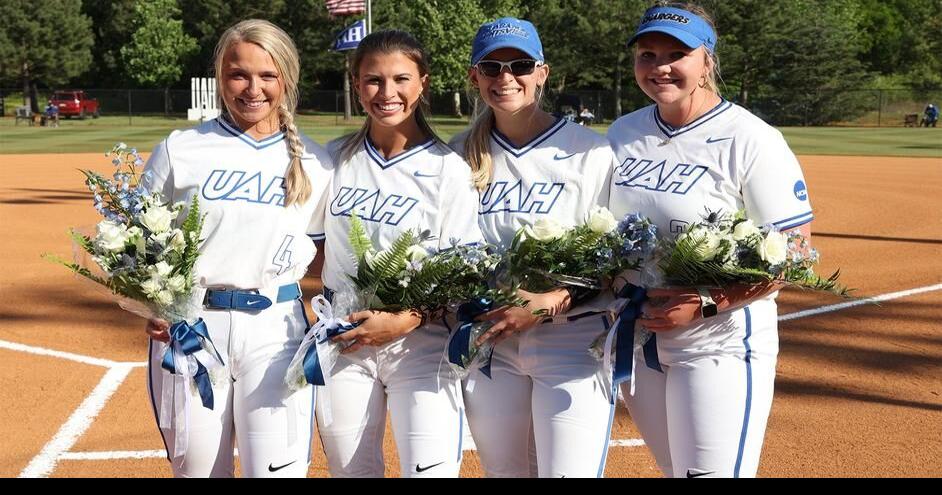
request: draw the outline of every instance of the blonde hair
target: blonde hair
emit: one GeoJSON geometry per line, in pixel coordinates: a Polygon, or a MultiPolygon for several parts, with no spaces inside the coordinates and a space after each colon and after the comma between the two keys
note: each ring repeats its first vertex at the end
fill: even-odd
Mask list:
{"type": "MultiPolygon", "coordinates": [[[[420,77],[426,77],[430,72],[430,66],[427,54],[419,41],[407,32],[399,30],[384,30],[372,33],[361,40],[352,58],[351,67],[351,74],[354,80],[358,80],[360,75],[360,65],[365,57],[374,53],[381,53],[385,54],[402,53],[416,64],[420,77]]],[[[350,134],[345,137],[340,148],[339,163],[345,162],[362,146],[368,135],[371,124],[371,117],[367,114],[366,120],[361,128],[355,133],[350,134]]],[[[431,126],[427,117],[430,113],[430,107],[424,93],[413,114],[417,125],[422,132],[439,143],[443,142],[431,126]]]]}
{"type": "Polygon", "coordinates": [[[285,133],[290,159],[285,175],[284,183],[285,191],[285,206],[304,203],[310,198],[312,190],[310,181],[303,169],[301,157],[305,149],[294,121],[299,98],[298,82],[300,71],[299,55],[296,46],[288,35],[282,29],[267,21],[259,19],[249,19],[238,23],[226,30],[218,41],[214,53],[214,66],[216,77],[216,96],[218,108],[223,109],[223,115],[230,116],[228,103],[223,96],[221,78],[223,71],[223,59],[227,50],[236,43],[245,42],[257,45],[270,55],[284,84],[284,95],[277,109],[279,121],[285,133]]]}
{"type": "MultiPolygon", "coordinates": [[[[483,100],[478,89],[472,85],[469,89],[469,98],[474,104],[475,111],[464,145],[463,154],[472,171],[472,178],[474,186],[480,191],[484,191],[491,180],[493,169],[493,161],[490,150],[490,135],[496,124],[494,111],[483,100]]],[[[543,99],[545,82],[543,86],[537,86],[534,109],[541,109],[543,99]]]]}

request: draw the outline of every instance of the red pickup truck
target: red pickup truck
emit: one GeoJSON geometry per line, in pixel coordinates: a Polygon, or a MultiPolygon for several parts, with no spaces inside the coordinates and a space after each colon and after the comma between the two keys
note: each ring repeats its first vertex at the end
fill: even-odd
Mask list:
{"type": "Polygon", "coordinates": [[[61,117],[69,117],[76,116],[80,119],[83,119],[89,115],[97,119],[100,115],[99,104],[97,99],[87,97],[83,91],[79,90],[64,90],[55,92],[52,97],[51,102],[58,110],[61,117]]]}

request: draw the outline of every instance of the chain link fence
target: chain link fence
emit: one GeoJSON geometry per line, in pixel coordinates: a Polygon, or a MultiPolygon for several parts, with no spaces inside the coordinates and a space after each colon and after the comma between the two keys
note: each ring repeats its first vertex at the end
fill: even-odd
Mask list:
{"type": "MultiPolygon", "coordinates": [[[[810,90],[802,94],[800,98],[773,96],[751,95],[748,108],[762,118],[775,125],[824,126],[900,127],[914,120],[918,126],[927,103],[942,104],[942,88],[926,90],[893,89],[853,90],[810,90]]],[[[134,125],[134,116],[160,116],[185,118],[192,97],[189,90],[169,89],[85,89],[86,96],[98,99],[101,116],[127,116],[129,125],[134,125]]],[[[568,90],[557,92],[550,90],[544,96],[543,105],[548,111],[562,115],[573,111],[577,117],[583,106],[593,114],[595,123],[611,122],[619,116],[614,92],[601,90],[568,90]]],[[[299,110],[304,113],[320,113],[344,115],[344,99],[342,90],[314,90],[302,92],[299,110]]],[[[0,108],[3,116],[13,117],[16,108],[24,105],[22,88],[0,88],[0,108]]],[[[648,100],[633,86],[627,86],[621,96],[621,113],[625,114],[649,104],[648,100]]],[[[431,95],[430,103],[434,116],[454,116],[454,93],[431,95]]],[[[461,114],[471,116],[473,108],[466,91],[459,92],[461,114]]],[[[43,109],[52,94],[53,90],[39,90],[38,95],[38,108],[43,109]]],[[[362,114],[354,97],[350,107],[354,115],[362,114]]]]}

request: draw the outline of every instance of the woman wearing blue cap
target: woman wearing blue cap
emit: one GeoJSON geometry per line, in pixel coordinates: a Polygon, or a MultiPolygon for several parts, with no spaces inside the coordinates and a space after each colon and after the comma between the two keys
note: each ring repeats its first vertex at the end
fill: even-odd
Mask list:
{"type": "MultiPolygon", "coordinates": [[[[464,383],[469,424],[486,474],[491,477],[601,477],[607,453],[612,405],[600,380],[599,363],[586,352],[592,339],[605,329],[604,303],[589,295],[558,290],[547,293],[520,293],[529,303],[526,308],[498,308],[478,318],[494,321],[494,326],[481,338],[497,340],[489,378],[475,370],[464,383]],[[534,317],[534,311],[543,309],[550,317],[534,317]],[[533,447],[538,465],[531,467],[533,447]]],[[[451,145],[467,158],[482,196],[478,220],[487,241],[504,249],[509,246],[517,229],[549,218],[567,227],[583,223],[590,208],[607,204],[614,157],[606,139],[580,125],[555,117],[540,109],[541,96],[549,74],[538,35],[532,23],[514,18],[503,18],[481,26],[473,42],[469,79],[479,97],[478,114],[470,130],[456,137],[451,145]]]]}
{"type": "MultiPolygon", "coordinates": [[[[706,211],[732,213],[742,209],[755,225],[773,224],[782,231],[797,230],[810,240],[811,207],[800,165],[779,132],[746,110],[723,99],[717,88],[716,32],[705,11],[689,4],[670,4],[648,8],[628,45],[633,45],[636,83],[656,103],[618,119],[607,132],[619,162],[613,177],[610,208],[616,216],[639,210],[657,224],[661,235],[674,235],[692,222],[701,222],[706,211]]],[[[776,297],[778,286],[708,288],[704,287],[662,288],[653,280],[635,280],[639,285],[651,281],[640,324],[654,332],[653,340],[636,349],[634,385],[624,384],[622,390],[631,413],[664,474],[675,477],[755,477],[772,400],[778,347],[776,297]],[[657,350],[653,357],[644,349],[657,350]]]]}

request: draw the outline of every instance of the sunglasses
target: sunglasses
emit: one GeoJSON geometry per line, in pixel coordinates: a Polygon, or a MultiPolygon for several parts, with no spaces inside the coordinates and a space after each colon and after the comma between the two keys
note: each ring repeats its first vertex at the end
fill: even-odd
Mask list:
{"type": "Polygon", "coordinates": [[[537,67],[543,63],[532,59],[519,59],[506,62],[491,60],[483,60],[478,62],[475,66],[480,73],[487,77],[494,78],[498,77],[505,67],[509,68],[511,74],[515,76],[531,75],[537,67]]]}

